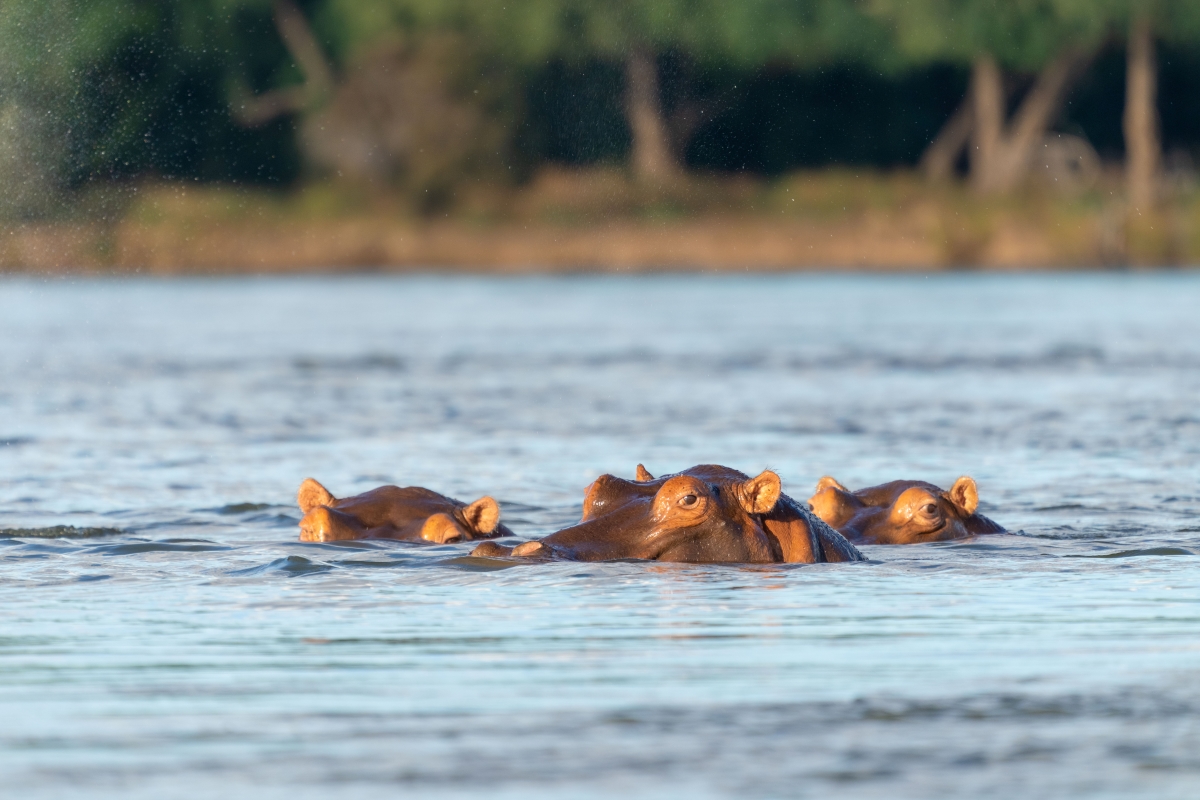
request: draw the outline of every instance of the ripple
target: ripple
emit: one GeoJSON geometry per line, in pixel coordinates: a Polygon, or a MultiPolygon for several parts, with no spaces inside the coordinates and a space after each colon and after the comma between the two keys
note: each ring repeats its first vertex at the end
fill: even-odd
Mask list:
{"type": "Polygon", "coordinates": [[[141,554],[155,552],[199,552],[228,551],[236,548],[228,545],[220,545],[193,540],[173,541],[164,541],[115,543],[95,546],[88,549],[86,553],[110,556],[117,556],[141,554]]]}
{"type": "Polygon", "coordinates": [[[0,537],[7,538],[27,538],[50,539],[68,538],[72,539],[81,538],[92,538],[121,535],[127,532],[119,529],[106,527],[77,527],[69,525],[59,525],[40,528],[10,528],[0,529],[0,537]]]}
{"type": "Polygon", "coordinates": [[[407,566],[411,566],[410,562],[403,560],[373,560],[351,559],[346,559],[333,562],[335,566],[344,567],[390,568],[407,566]]]}
{"type": "Polygon", "coordinates": [[[243,502],[239,503],[229,504],[212,510],[216,513],[226,515],[245,514],[243,513],[262,511],[272,508],[274,504],[264,503],[243,502]]]}
{"type": "Polygon", "coordinates": [[[491,572],[513,568],[529,563],[517,560],[470,556],[461,556],[436,562],[441,566],[468,572],[491,572]]]}
{"type": "Polygon", "coordinates": [[[1107,559],[1154,556],[1192,556],[1197,554],[1191,550],[1178,547],[1156,547],[1152,548],[1125,550],[1109,553],[1094,555],[1083,555],[1078,557],[1087,558],[1096,558],[1107,559]]]}
{"type": "Polygon", "coordinates": [[[308,559],[302,556],[290,555],[283,558],[276,559],[267,564],[248,568],[231,571],[227,574],[244,576],[257,575],[281,574],[289,577],[294,577],[309,574],[327,572],[335,569],[332,565],[308,559]]]}
{"type": "Polygon", "coordinates": [[[35,443],[36,439],[29,437],[16,436],[18,437],[14,437],[0,438],[0,447],[18,447],[35,443]]]}

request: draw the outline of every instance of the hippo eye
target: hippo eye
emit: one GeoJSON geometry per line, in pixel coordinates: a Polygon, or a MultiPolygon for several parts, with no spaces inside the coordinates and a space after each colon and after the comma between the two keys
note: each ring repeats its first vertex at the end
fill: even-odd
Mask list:
{"type": "Polygon", "coordinates": [[[931,516],[935,516],[938,511],[937,505],[932,503],[924,505],[921,509],[924,514],[931,516]]]}
{"type": "Polygon", "coordinates": [[[697,501],[697,496],[692,494],[688,494],[680,499],[679,504],[686,507],[690,507],[695,505],[697,501]]]}

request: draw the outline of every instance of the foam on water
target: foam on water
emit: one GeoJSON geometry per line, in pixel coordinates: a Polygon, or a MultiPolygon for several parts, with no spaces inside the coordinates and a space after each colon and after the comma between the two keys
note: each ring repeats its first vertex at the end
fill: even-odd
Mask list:
{"type": "Polygon", "coordinates": [[[23,797],[299,797],[493,794],[497,796],[1192,797],[1200,771],[1200,275],[990,277],[350,278],[0,283],[0,755],[4,786],[23,797]],[[422,484],[468,501],[488,492],[501,500],[505,521],[523,536],[539,536],[578,519],[583,486],[603,471],[629,476],[640,461],[656,474],[704,462],[778,471],[799,499],[827,472],[853,488],[907,476],[947,485],[962,473],[979,480],[983,511],[1015,532],[966,542],[868,549],[869,564],[753,567],[644,564],[523,564],[468,557],[469,545],[297,542],[295,488],[310,474],[343,495],[383,483],[422,484]]]}

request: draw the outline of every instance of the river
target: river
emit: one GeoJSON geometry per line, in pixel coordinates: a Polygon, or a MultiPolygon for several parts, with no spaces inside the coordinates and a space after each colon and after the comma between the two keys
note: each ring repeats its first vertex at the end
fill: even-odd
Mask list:
{"type": "Polygon", "coordinates": [[[0,288],[0,776],[12,797],[217,798],[436,797],[1193,798],[1200,776],[1200,274],[1111,274],[882,276],[408,277],[45,280],[9,277],[0,288]],[[786,492],[803,500],[825,473],[854,489],[902,477],[948,485],[965,473],[979,481],[982,511],[1014,532],[965,542],[863,548],[868,564],[769,566],[550,563],[513,566],[464,558],[471,545],[298,542],[295,488],[311,475],[342,497],[382,484],[422,485],[467,501],[492,493],[521,537],[541,536],[578,519],[584,486],[604,471],[630,478],[639,461],[657,475],[705,462],[781,474],[786,492]]]}

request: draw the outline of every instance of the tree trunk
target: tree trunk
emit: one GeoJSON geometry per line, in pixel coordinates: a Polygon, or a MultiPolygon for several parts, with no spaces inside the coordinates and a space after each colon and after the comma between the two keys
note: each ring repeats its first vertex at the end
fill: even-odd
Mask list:
{"type": "Polygon", "coordinates": [[[657,66],[654,54],[646,48],[633,48],[626,61],[626,92],[625,101],[627,118],[632,136],[632,166],[636,179],[643,182],[661,182],[676,177],[681,170],[672,150],[669,128],[661,104],[657,66]]]}
{"type": "Polygon", "coordinates": [[[254,97],[247,90],[231,105],[234,119],[247,128],[260,126],[280,116],[311,109],[326,100],[333,91],[333,74],[328,62],[305,17],[292,0],[274,0],[273,7],[276,28],[288,52],[305,76],[304,84],[268,92],[254,97]]]}
{"type": "Polygon", "coordinates": [[[951,176],[960,153],[969,144],[974,128],[974,112],[973,95],[968,91],[966,98],[942,128],[936,137],[923,153],[919,163],[919,168],[930,181],[944,181],[951,176]]]}
{"type": "Polygon", "coordinates": [[[991,55],[980,56],[973,69],[971,92],[975,108],[971,156],[971,180],[977,190],[984,193],[998,193],[1012,191],[1027,177],[1037,147],[1042,143],[1048,129],[1061,109],[1067,90],[1091,58],[1073,50],[1068,50],[1058,56],[1039,73],[1034,85],[1026,95],[1010,123],[1006,122],[1006,100],[1001,72],[991,55]]]}
{"type": "Polygon", "coordinates": [[[1154,38],[1149,19],[1142,16],[1134,21],[1129,38],[1127,60],[1127,90],[1123,122],[1123,128],[1126,147],[1126,165],[1129,199],[1135,209],[1149,209],[1154,205],[1158,189],[1161,165],[1161,147],[1156,106],[1157,74],[1154,38]]]}
{"type": "Polygon", "coordinates": [[[970,93],[973,99],[974,113],[970,160],[970,172],[972,184],[980,192],[994,191],[996,167],[1004,136],[1006,96],[1003,85],[1003,77],[997,64],[991,56],[986,54],[976,59],[973,69],[970,93]]]}

